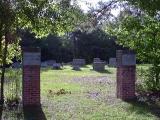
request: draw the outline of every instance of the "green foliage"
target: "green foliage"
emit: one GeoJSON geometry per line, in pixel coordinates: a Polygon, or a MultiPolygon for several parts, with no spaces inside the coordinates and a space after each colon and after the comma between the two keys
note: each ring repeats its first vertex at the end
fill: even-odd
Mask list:
{"type": "Polygon", "coordinates": [[[150,63],[155,63],[159,64],[160,62],[160,47],[159,49],[160,41],[160,35],[159,37],[160,29],[160,23],[157,19],[150,17],[146,15],[144,15],[139,17],[131,16],[126,16],[117,24],[116,22],[115,28],[106,28],[110,30],[106,30],[109,31],[116,36],[117,36],[119,44],[125,46],[123,47],[128,47],[136,51],[137,51],[138,58],[143,61],[147,61],[150,63]]]}
{"type": "Polygon", "coordinates": [[[139,15],[135,14],[129,14],[127,13],[122,16],[120,16],[117,23],[114,23],[109,26],[106,31],[108,31],[117,37],[118,41],[118,43],[124,47],[126,47],[136,51],[137,55],[137,58],[142,61],[146,62],[146,61],[152,65],[146,75],[147,76],[146,79],[145,83],[147,87],[147,89],[154,90],[159,90],[160,80],[160,36],[159,37],[160,29],[160,23],[158,18],[154,18],[150,16],[143,13],[139,15]]]}
{"type": "Polygon", "coordinates": [[[22,78],[22,73],[21,69],[7,69],[6,74],[4,89],[5,97],[5,103],[9,105],[10,105],[14,102],[18,101],[22,98],[20,98],[22,95],[22,80],[21,76],[22,78]]]}
{"type": "Polygon", "coordinates": [[[33,46],[35,47],[39,47],[41,48],[42,56],[42,61],[53,59],[57,61],[58,62],[69,62],[73,60],[74,47],[76,47],[77,53],[77,58],[81,58],[86,59],[87,63],[92,63],[94,57],[99,57],[104,60],[109,61],[107,60],[111,57],[115,57],[116,50],[119,46],[118,47],[115,43],[116,39],[113,37],[107,34],[102,30],[100,29],[98,29],[91,32],[82,32],[80,31],[75,34],[74,33],[74,38],[67,35],[64,36],[50,35],[41,39],[41,40],[35,38],[34,36],[35,35],[28,32],[24,32],[23,34],[22,41],[22,46],[27,47],[33,46]],[[73,44],[74,39],[75,37],[76,39],[76,45],[73,44]]]}
{"type": "Polygon", "coordinates": [[[118,47],[115,43],[116,39],[103,31],[104,30],[98,29],[96,29],[91,32],[80,32],[74,35],[74,36],[77,40],[76,39],[76,43],[75,47],[77,48],[77,58],[84,58],[90,63],[94,62],[93,61],[93,58],[98,57],[102,59],[107,61],[110,57],[115,57],[116,49],[118,47]]]}
{"type": "MultiPolygon", "coordinates": [[[[16,41],[10,44],[9,44],[7,48],[8,48],[6,62],[8,64],[12,63],[12,61],[15,57],[18,61],[19,60],[21,59],[21,54],[20,50],[21,52],[21,47],[19,45],[19,40],[16,40],[16,41]]],[[[1,52],[0,55],[1,56],[0,59],[0,66],[2,66],[2,60],[3,52],[1,52]]],[[[4,49],[4,39],[2,42],[2,49],[4,49]]]]}
{"type": "Polygon", "coordinates": [[[17,33],[19,29],[27,29],[31,31],[33,33],[35,33],[36,37],[42,37],[48,35],[49,33],[60,34],[64,34],[66,30],[67,31],[70,31],[74,29],[75,25],[79,23],[83,18],[84,17],[77,17],[83,15],[80,9],[70,4],[71,0],[54,1],[50,0],[1,0],[0,3],[0,65],[2,66],[1,77],[1,103],[4,103],[4,91],[3,93],[4,85],[4,80],[6,64],[11,62],[11,61],[15,56],[18,52],[18,56],[21,53],[18,44],[19,46],[17,39],[18,39],[18,35],[17,33]],[[75,24],[72,23],[77,23],[75,24]]]}
{"type": "Polygon", "coordinates": [[[143,92],[148,91],[160,91],[160,83],[157,84],[156,79],[155,80],[156,76],[157,71],[159,74],[160,72],[159,68],[158,71],[154,67],[150,67],[147,69],[142,69],[144,68],[139,69],[137,73],[141,80],[142,81],[138,84],[137,88],[138,86],[138,90],[143,92]]]}
{"type": "Polygon", "coordinates": [[[6,33],[10,33],[15,38],[8,38],[15,40],[7,45],[7,64],[8,64],[12,62],[11,60],[16,57],[18,59],[19,58],[21,53],[20,51],[19,40],[18,31],[22,29],[26,29],[35,34],[36,37],[41,37],[46,36],[49,34],[57,34],[61,35],[65,33],[66,32],[73,31],[77,24],[78,24],[85,19],[85,16],[80,9],[76,4],[72,5],[70,0],[55,1],[41,0],[28,0],[30,1],[22,0],[11,1],[7,0],[4,0],[0,1],[0,43],[1,41],[0,48],[0,65],[2,65],[2,60],[4,57],[4,44],[6,40],[4,37],[6,33]]]}
{"type": "MultiPolygon", "coordinates": [[[[160,4],[160,1],[158,0],[146,0],[148,1],[144,0],[127,0],[129,3],[140,8],[149,14],[153,16],[157,15],[158,13],[159,10],[160,12],[160,6],[159,8],[160,4]]],[[[127,1],[125,0],[118,0],[121,1],[127,1]]]]}
{"type": "Polygon", "coordinates": [[[25,28],[29,29],[35,33],[36,33],[36,35],[40,37],[50,34],[48,33],[64,34],[64,32],[69,31],[71,31],[79,21],[83,20],[83,16],[82,12],[78,7],[70,5],[70,0],[65,0],[65,2],[58,2],[54,1],[50,2],[46,0],[40,0],[42,1],[36,0],[36,2],[18,1],[19,8],[18,9],[16,12],[17,12],[18,24],[20,28],[25,28]]]}

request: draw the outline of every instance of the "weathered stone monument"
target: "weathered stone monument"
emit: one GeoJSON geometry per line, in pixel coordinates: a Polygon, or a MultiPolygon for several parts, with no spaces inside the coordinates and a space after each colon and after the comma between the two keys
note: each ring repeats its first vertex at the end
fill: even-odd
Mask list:
{"type": "Polygon", "coordinates": [[[82,67],[86,65],[86,63],[85,59],[73,59],[72,64],[72,66],[78,66],[82,67]]]}
{"type": "Polygon", "coordinates": [[[52,68],[58,70],[62,69],[62,64],[60,63],[54,63],[52,66],[52,68]]]}
{"type": "Polygon", "coordinates": [[[112,67],[116,67],[117,65],[116,58],[110,58],[109,61],[109,65],[107,66],[112,67]]]}
{"type": "Polygon", "coordinates": [[[80,66],[76,65],[74,65],[72,69],[76,71],[80,71],[80,69],[81,71],[80,66]]]}
{"type": "Polygon", "coordinates": [[[93,65],[93,70],[98,71],[104,71],[105,69],[105,62],[94,62],[93,65]]]}
{"type": "Polygon", "coordinates": [[[41,57],[41,53],[39,48],[24,48],[23,51],[23,81],[22,85],[23,83],[22,90],[23,88],[22,92],[23,106],[39,106],[40,104],[40,71],[41,57]]]}
{"type": "Polygon", "coordinates": [[[130,51],[126,51],[118,50],[117,53],[117,97],[123,100],[130,100],[135,98],[135,90],[136,74],[136,58],[135,53],[130,51]]]}
{"type": "Polygon", "coordinates": [[[94,58],[93,61],[93,70],[98,71],[104,71],[105,69],[105,65],[106,63],[99,58],[94,58]]]}
{"type": "Polygon", "coordinates": [[[54,60],[48,60],[44,62],[46,63],[48,67],[52,67],[54,63],[55,65],[56,61],[54,60]]]}
{"type": "Polygon", "coordinates": [[[48,64],[45,62],[41,62],[41,67],[44,68],[48,67],[48,64]]]}

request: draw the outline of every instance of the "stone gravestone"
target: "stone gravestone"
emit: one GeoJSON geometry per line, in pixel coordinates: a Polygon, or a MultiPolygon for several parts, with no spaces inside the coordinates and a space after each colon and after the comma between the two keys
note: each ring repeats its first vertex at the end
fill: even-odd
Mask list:
{"type": "Polygon", "coordinates": [[[135,90],[136,74],[136,57],[134,53],[132,52],[127,52],[120,50],[118,50],[117,53],[117,97],[123,100],[130,100],[135,98],[135,90]]]}
{"type": "Polygon", "coordinates": [[[105,64],[107,63],[103,62],[100,58],[94,58],[93,61],[93,70],[98,71],[104,71],[105,69],[105,64]]]}
{"type": "Polygon", "coordinates": [[[93,70],[98,71],[104,71],[105,69],[105,62],[94,62],[93,65],[93,70]]]}
{"type": "Polygon", "coordinates": [[[72,64],[72,66],[77,66],[82,67],[86,65],[86,63],[85,59],[73,59],[72,64]]]}
{"type": "Polygon", "coordinates": [[[116,67],[117,65],[116,58],[110,58],[109,61],[109,67],[116,67]]]}
{"type": "Polygon", "coordinates": [[[58,70],[62,69],[62,64],[58,63],[54,63],[52,66],[52,68],[58,70]]]}
{"type": "Polygon", "coordinates": [[[94,58],[93,63],[96,62],[101,62],[101,59],[99,58],[94,58]]]}
{"type": "Polygon", "coordinates": [[[42,62],[41,65],[41,67],[45,68],[49,66],[48,65],[46,62],[42,62]]]}
{"type": "Polygon", "coordinates": [[[54,63],[55,65],[56,61],[54,60],[48,60],[46,61],[45,61],[48,67],[52,67],[54,63]]]}
{"type": "Polygon", "coordinates": [[[72,69],[76,71],[80,71],[80,69],[81,71],[80,66],[76,65],[74,65],[72,69]]]}
{"type": "Polygon", "coordinates": [[[22,89],[23,93],[22,96],[23,102],[23,106],[39,106],[40,104],[40,72],[41,56],[40,49],[38,48],[24,48],[23,51],[23,81],[22,85],[23,84],[22,88],[23,90],[22,89]]]}

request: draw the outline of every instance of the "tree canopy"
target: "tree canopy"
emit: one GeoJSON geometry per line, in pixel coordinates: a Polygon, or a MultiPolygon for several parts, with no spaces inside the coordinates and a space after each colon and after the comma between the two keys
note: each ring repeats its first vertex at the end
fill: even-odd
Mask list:
{"type": "Polygon", "coordinates": [[[119,0],[122,1],[128,1],[130,4],[140,8],[149,14],[149,15],[154,16],[158,14],[159,14],[160,9],[159,5],[160,7],[160,1],[158,0],[146,0],[148,1],[144,0],[119,0]]]}
{"type": "Polygon", "coordinates": [[[117,37],[118,44],[133,50],[137,52],[137,58],[142,61],[146,61],[151,64],[151,66],[149,72],[150,72],[147,76],[146,82],[149,89],[152,90],[159,90],[160,88],[160,47],[159,49],[160,43],[160,35],[159,37],[160,29],[159,10],[160,9],[156,6],[159,5],[159,1],[150,0],[146,2],[145,0],[127,0],[127,2],[123,0],[119,0],[119,3],[118,3],[121,8],[121,12],[120,13],[115,20],[108,22],[107,23],[106,27],[106,31],[113,35],[117,37]]]}
{"type": "Polygon", "coordinates": [[[20,51],[18,41],[19,43],[18,36],[18,31],[24,29],[26,29],[33,33],[35,33],[36,37],[41,37],[45,36],[49,34],[63,34],[67,31],[73,31],[77,24],[78,25],[80,21],[84,19],[84,15],[80,9],[76,4],[71,4],[71,0],[0,0],[0,66],[2,66],[1,77],[1,93],[2,103],[4,102],[3,87],[5,71],[6,64],[10,62],[16,55],[20,55],[20,51]]]}
{"type": "Polygon", "coordinates": [[[2,66],[2,59],[4,54],[3,49],[4,51],[4,44],[6,40],[4,36],[8,37],[9,42],[7,42],[7,46],[11,46],[6,48],[11,48],[12,45],[12,49],[8,49],[6,53],[7,53],[6,60],[7,58],[7,63],[10,62],[16,55],[20,55],[19,49],[20,50],[18,45],[19,39],[17,39],[19,34],[19,30],[26,29],[33,33],[38,37],[41,37],[46,36],[49,34],[57,34],[61,35],[66,33],[65,32],[73,31],[77,26],[80,22],[84,20],[85,16],[79,7],[75,4],[71,4],[71,0],[59,0],[61,1],[53,0],[1,0],[0,3],[0,52],[1,56],[0,59],[1,63],[0,63],[2,66]]]}

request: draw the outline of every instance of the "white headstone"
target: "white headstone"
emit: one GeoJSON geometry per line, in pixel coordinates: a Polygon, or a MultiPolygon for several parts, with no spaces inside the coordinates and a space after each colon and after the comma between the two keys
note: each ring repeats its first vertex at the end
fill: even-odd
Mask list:
{"type": "Polygon", "coordinates": [[[79,66],[85,66],[86,62],[85,63],[85,59],[73,59],[72,65],[74,66],[78,65],[79,66]]]}

